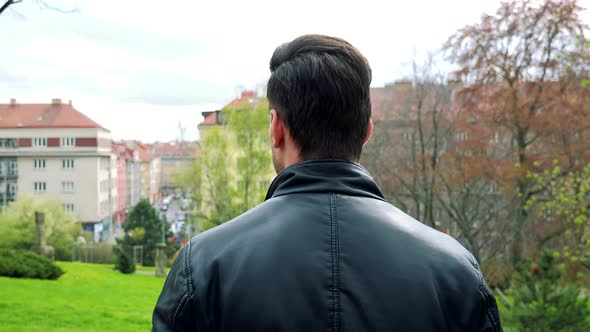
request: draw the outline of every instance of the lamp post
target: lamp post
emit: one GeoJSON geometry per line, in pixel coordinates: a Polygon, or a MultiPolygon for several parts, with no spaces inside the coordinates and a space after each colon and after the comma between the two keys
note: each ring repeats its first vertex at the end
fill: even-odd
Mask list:
{"type": "Polygon", "coordinates": [[[166,220],[161,216],[160,218],[162,238],[162,242],[156,245],[156,271],[155,273],[156,277],[166,277],[166,272],[165,267],[166,269],[167,258],[165,252],[165,246],[166,248],[165,239],[165,226],[166,220]]]}

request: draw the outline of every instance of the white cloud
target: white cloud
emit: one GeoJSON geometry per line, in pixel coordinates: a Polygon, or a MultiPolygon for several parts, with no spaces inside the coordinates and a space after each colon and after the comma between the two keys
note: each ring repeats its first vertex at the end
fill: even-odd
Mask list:
{"type": "MultiPolygon", "coordinates": [[[[267,80],[269,59],[276,46],[305,33],[318,33],[339,36],[349,41],[363,52],[372,65],[375,86],[403,77],[407,72],[407,64],[415,52],[421,54],[438,49],[452,33],[463,26],[477,22],[483,12],[495,12],[500,0],[333,1],[303,0],[296,1],[266,0],[241,1],[149,0],[48,0],[52,4],[66,9],[77,7],[80,13],[65,14],[39,9],[35,2],[29,0],[12,6],[10,10],[0,16],[0,98],[16,97],[31,102],[43,102],[55,97],[72,98],[79,109],[110,128],[115,136],[129,138],[134,136],[147,140],[175,138],[177,121],[198,122],[201,111],[215,109],[232,98],[237,85],[252,87],[267,80]],[[119,125],[118,117],[125,118],[125,126],[119,125]]],[[[582,6],[590,7],[590,0],[583,0],[582,6]]]]}

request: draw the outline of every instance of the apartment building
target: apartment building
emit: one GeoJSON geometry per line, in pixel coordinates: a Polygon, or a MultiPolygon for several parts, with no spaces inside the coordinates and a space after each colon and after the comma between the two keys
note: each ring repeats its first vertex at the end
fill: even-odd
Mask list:
{"type": "Polygon", "coordinates": [[[59,99],[54,99],[48,104],[21,104],[13,99],[7,104],[0,104],[0,189],[0,204],[6,204],[25,194],[33,194],[43,198],[60,200],[65,210],[76,214],[86,230],[95,231],[95,239],[107,240],[112,233],[112,216],[117,206],[117,179],[116,156],[112,153],[111,136],[109,131],[74,108],[71,102],[64,103],[59,99]]]}
{"type": "Polygon", "coordinates": [[[122,142],[113,142],[112,145],[113,152],[116,156],[117,182],[117,202],[114,222],[115,228],[115,237],[119,237],[123,235],[122,225],[131,209],[135,205],[132,200],[133,187],[135,184],[132,169],[134,162],[134,150],[132,149],[126,144],[122,142]]]}
{"type": "MultiPolygon", "coordinates": [[[[276,174],[269,159],[267,167],[248,180],[253,184],[247,187],[242,170],[239,166],[240,160],[244,160],[245,154],[243,146],[243,137],[238,136],[234,131],[227,130],[227,116],[233,112],[253,110],[263,105],[266,101],[263,93],[264,89],[259,89],[259,91],[247,90],[238,91],[237,96],[220,110],[202,112],[203,120],[198,126],[201,139],[200,153],[207,154],[210,134],[220,129],[227,145],[227,152],[228,178],[229,178],[228,185],[230,189],[236,192],[243,193],[247,191],[248,195],[242,195],[233,202],[236,206],[247,207],[251,203],[262,201],[270,184],[276,175],[276,174]],[[249,196],[249,201],[244,200],[249,196]]],[[[201,199],[199,208],[201,213],[206,215],[212,211],[215,203],[211,193],[210,181],[201,181],[200,193],[201,199]]],[[[255,133],[266,137],[265,131],[255,133]]],[[[259,142],[263,141],[262,136],[257,136],[260,138],[259,142]]]]}
{"type": "Polygon", "coordinates": [[[173,182],[174,175],[187,169],[193,164],[200,151],[197,143],[185,141],[173,141],[175,142],[155,143],[154,146],[154,156],[160,158],[160,190],[167,193],[172,192],[175,188],[177,184],[173,182]]]}
{"type": "Polygon", "coordinates": [[[131,155],[129,157],[126,161],[126,167],[127,171],[126,180],[126,184],[127,188],[126,192],[127,196],[127,204],[129,208],[133,207],[139,202],[141,198],[140,196],[141,192],[140,187],[140,159],[139,150],[137,146],[138,143],[134,141],[125,141],[123,142],[127,147],[131,155]]]}

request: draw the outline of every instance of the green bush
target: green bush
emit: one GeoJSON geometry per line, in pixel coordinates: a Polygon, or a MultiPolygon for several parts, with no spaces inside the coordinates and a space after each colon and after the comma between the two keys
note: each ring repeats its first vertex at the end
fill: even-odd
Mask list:
{"type": "Polygon", "coordinates": [[[564,284],[560,283],[561,273],[556,263],[557,255],[545,250],[536,262],[528,262],[516,267],[519,273],[515,279],[512,286],[507,295],[512,299],[511,303],[505,303],[503,317],[507,328],[512,327],[521,332],[545,331],[549,332],[556,331],[570,332],[581,331],[590,331],[590,318],[589,300],[586,296],[582,295],[580,286],[573,284],[564,284]]]}
{"type": "Polygon", "coordinates": [[[132,258],[121,246],[114,246],[113,249],[115,256],[115,269],[125,274],[129,274],[135,272],[135,263],[132,258]]]}
{"type": "Polygon", "coordinates": [[[50,260],[31,251],[25,250],[0,249],[0,276],[3,276],[17,278],[25,278],[48,279],[54,280],[59,278],[64,272],[50,260]]]}
{"type": "Polygon", "coordinates": [[[64,260],[68,261],[72,260],[72,248],[76,235],[79,234],[81,227],[79,223],[76,223],[76,218],[74,214],[65,212],[59,200],[51,199],[44,199],[37,196],[29,195],[24,195],[16,201],[11,203],[6,210],[0,217],[0,248],[32,250],[36,242],[36,237],[35,212],[37,211],[45,213],[45,222],[44,227],[46,244],[55,248],[55,260],[64,260]]]}
{"type": "Polygon", "coordinates": [[[108,243],[95,243],[93,246],[94,250],[93,255],[93,263],[104,264],[112,264],[116,261],[115,252],[113,249],[113,245],[108,243]]]}

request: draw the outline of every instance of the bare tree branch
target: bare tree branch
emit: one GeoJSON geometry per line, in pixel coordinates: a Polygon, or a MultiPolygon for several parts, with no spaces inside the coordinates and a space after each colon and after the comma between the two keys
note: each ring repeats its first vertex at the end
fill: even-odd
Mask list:
{"type": "Polygon", "coordinates": [[[0,14],[7,9],[10,5],[22,2],[22,0],[7,0],[1,8],[0,6],[0,14]]]}
{"type": "MultiPolygon", "coordinates": [[[[65,14],[69,14],[79,12],[79,8],[74,8],[66,10],[52,5],[43,0],[34,0],[38,5],[41,9],[46,9],[59,12],[65,14]]],[[[4,11],[10,6],[14,4],[22,2],[22,0],[9,0],[4,3],[4,4],[0,9],[0,15],[4,11]]]]}

